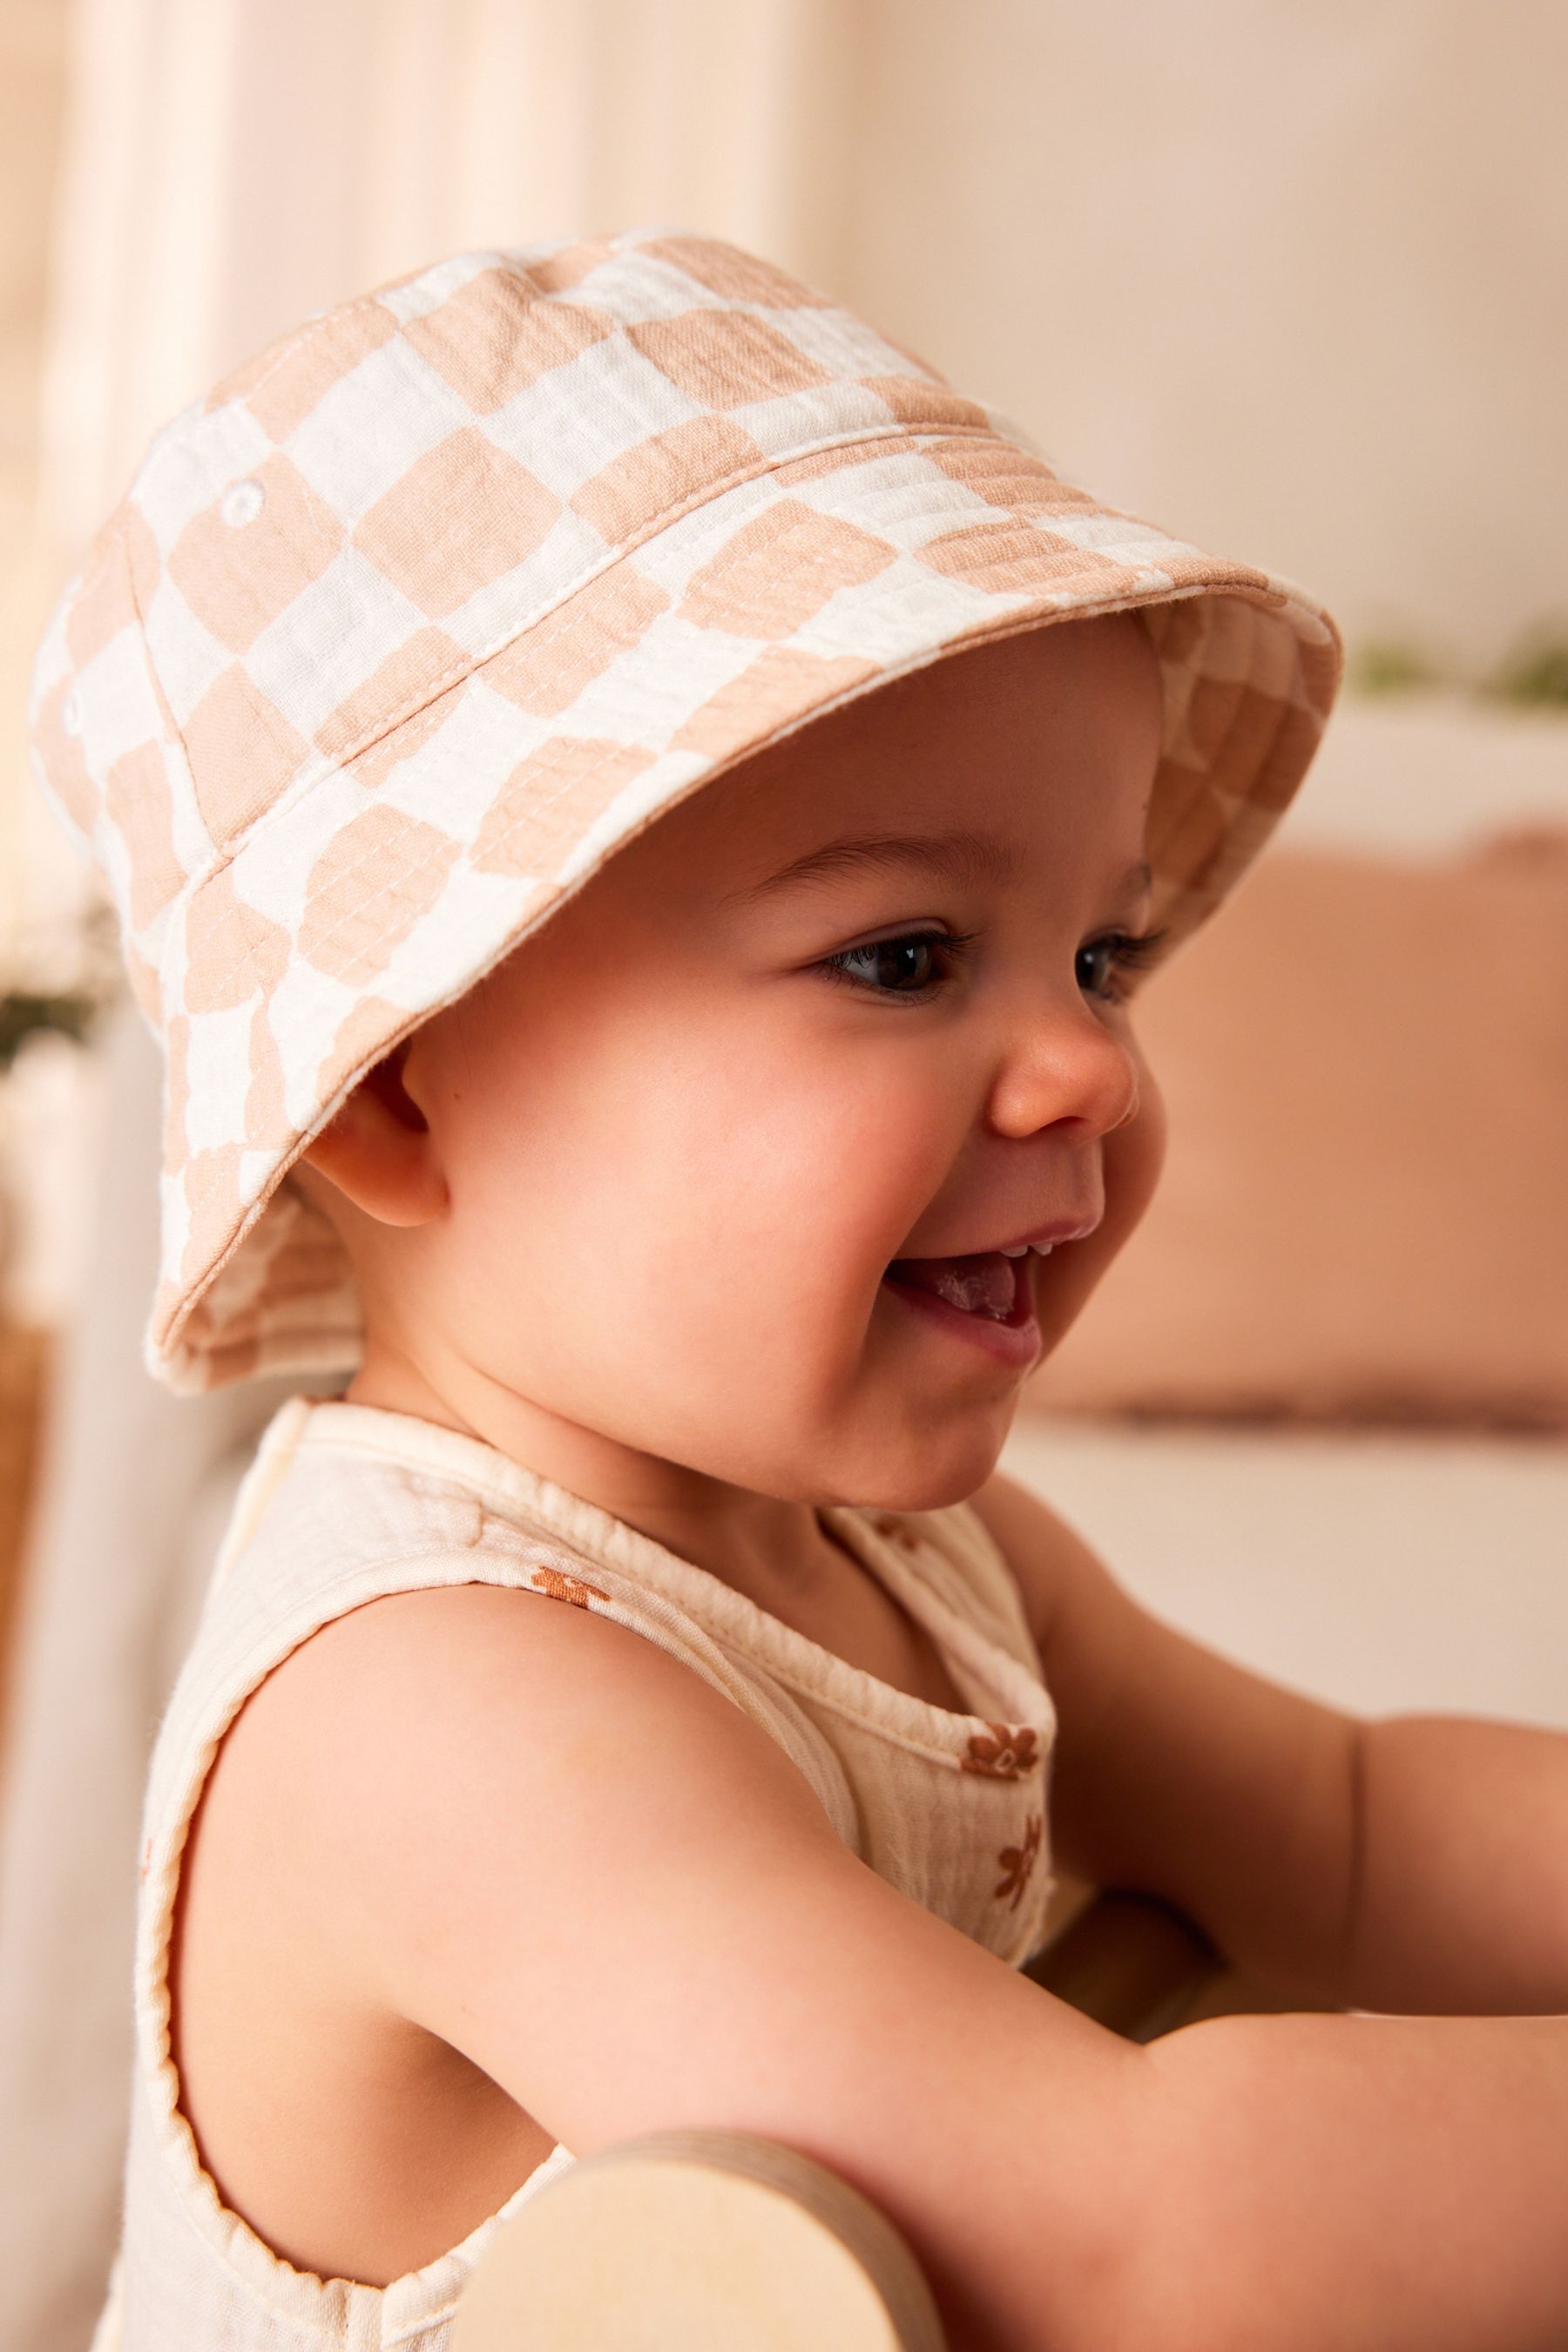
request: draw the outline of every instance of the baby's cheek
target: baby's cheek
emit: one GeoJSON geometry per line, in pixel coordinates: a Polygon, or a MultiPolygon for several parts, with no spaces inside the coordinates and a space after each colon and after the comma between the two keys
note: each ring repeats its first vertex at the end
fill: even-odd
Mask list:
{"type": "Polygon", "coordinates": [[[1106,1213],[1093,1234],[1070,1247],[1054,1294],[1060,1311],[1057,1328],[1058,1337],[1077,1316],[1144,1215],[1157,1188],[1165,1151],[1166,1128],[1164,1103],[1145,1064],[1140,1064],[1139,1108],[1133,1117],[1104,1136],[1101,1147],[1106,1213]]]}
{"type": "Polygon", "coordinates": [[[1164,1160],[1167,1135],[1165,1104],[1148,1064],[1139,1057],[1139,1107],[1135,1116],[1105,1138],[1106,1225],[1115,1224],[1120,1239],[1124,1240],[1141,1220],[1155,1192],[1164,1160]]]}

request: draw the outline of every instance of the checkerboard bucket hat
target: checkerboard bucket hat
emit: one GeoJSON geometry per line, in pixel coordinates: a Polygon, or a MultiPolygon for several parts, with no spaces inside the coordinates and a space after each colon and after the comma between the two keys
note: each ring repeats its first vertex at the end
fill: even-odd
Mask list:
{"type": "Polygon", "coordinates": [[[27,730],[37,780],[99,861],[119,909],[134,993],[167,1053],[161,1273],[145,1343],[148,1365],[174,1388],[200,1391],[264,1370],[324,1370],[357,1360],[360,1306],[336,1237],[288,1178],[291,1163],[366,1069],[419,1021],[462,993],[650,820],[742,757],[828,709],[962,646],[1077,615],[1137,607],[1159,651],[1166,719],[1147,843],[1169,954],[1216,906],[1259,849],[1308,768],[1342,674],[1339,633],[1318,604],[1279,577],[1210,555],[1061,481],[1018,426],[839,303],[732,244],[676,226],[454,254],[323,312],[268,345],[163,426],[59,600],[35,657],[27,730]]]}

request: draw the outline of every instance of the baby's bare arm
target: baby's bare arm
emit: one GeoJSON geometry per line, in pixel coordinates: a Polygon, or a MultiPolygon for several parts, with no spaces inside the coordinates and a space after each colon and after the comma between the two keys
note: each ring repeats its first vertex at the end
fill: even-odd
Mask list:
{"type": "Polygon", "coordinates": [[[1531,2013],[1568,2011],[1568,1735],[1551,1729],[1467,1717],[1410,1715],[1377,1718],[1363,1726],[1358,1885],[1344,2006],[1382,2011],[1531,2013]]]}
{"type": "Polygon", "coordinates": [[[1142,2050],[1106,2032],[889,1886],[840,1845],[795,1768],[741,1712],[636,1633],[541,1597],[472,1587],[381,1600],[331,1626],[286,1662],[270,1720],[281,1801],[312,1827],[299,1896],[335,1963],[390,2010],[461,2050],[578,2155],[650,2128],[704,2125],[764,2133],[830,2164],[881,2204],[911,2240],[963,2352],[1540,2352],[1568,2334],[1568,2239],[1561,2230],[1568,2124],[1568,2019],[1275,2017],[1213,2020],[1142,2050]]]}
{"type": "Polygon", "coordinates": [[[1156,2121],[1139,2143],[1152,2189],[1139,2227],[1137,2269],[1148,2336],[1164,2352],[1557,2352],[1568,2336],[1568,2017],[1370,2017],[1291,2014],[1226,2016],[1180,2029],[1148,2047],[1161,2091],[1156,2121]]]}
{"type": "Polygon", "coordinates": [[[1355,1717],[1243,1667],[1140,1606],[1074,1528],[1027,1487],[997,1473],[973,1500],[1009,1561],[1035,1633],[1058,1713],[1051,1801],[1053,1847],[1064,1865],[1096,1884],[1146,1887],[1184,1908],[1235,1965],[1289,1997],[1332,2009],[1481,2015],[1568,2011],[1568,1736],[1551,1730],[1461,1716],[1355,1717]]]}

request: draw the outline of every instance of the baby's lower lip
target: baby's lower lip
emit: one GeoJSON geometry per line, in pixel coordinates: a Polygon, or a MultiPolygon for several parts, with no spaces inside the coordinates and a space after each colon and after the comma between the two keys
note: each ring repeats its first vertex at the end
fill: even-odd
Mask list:
{"type": "Polygon", "coordinates": [[[1005,1362],[1028,1370],[1039,1353],[1043,1336],[1033,1309],[1033,1256],[1017,1261],[1019,1269],[1014,1309],[1005,1319],[960,1308],[933,1293],[888,1273],[882,1277],[882,1288],[910,1307],[1005,1362]]]}

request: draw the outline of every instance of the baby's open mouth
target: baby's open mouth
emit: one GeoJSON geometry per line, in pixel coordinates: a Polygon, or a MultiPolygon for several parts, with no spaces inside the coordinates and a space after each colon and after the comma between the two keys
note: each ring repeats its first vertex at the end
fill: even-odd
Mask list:
{"type": "Polygon", "coordinates": [[[931,1292],[958,1310],[1009,1324],[1023,1324],[1032,1312],[1033,1301],[1029,1276],[1030,1258],[1048,1254],[1048,1246],[1009,1255],[1000,1250],[945,1257],[894,1259],[886,1271],[884,1280],[931,1292]]]}

